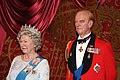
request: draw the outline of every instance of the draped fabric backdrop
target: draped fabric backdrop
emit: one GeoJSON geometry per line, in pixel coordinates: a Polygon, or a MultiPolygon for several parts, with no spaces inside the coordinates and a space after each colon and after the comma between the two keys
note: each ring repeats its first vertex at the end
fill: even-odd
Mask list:
{"type": "MultiPolygon", "coordinates": [[[[6,75],[7,75],[10,65],[14,57],[20,54],[22,54],[21,53],[20,49],[16,40],[16,36],[22,24],[23,26],[26,22],[26,24],[30,24],[42,32],[42,39],[43,43],[41,52],[39,52],[39,54],[48,59],[50,67],[50,80],[65,80],[66,70],[66,64],[64,56],[64,52],[66,45],[67,44],[69,40],[73,39],[77,36],[75,36],[76,33],[74,27],[74,17],[77,10],[84,8],[88,8],[94,14],[95,18],[95,23],[93,28],[92,29],[95,34],[103,39],[108,41],[112,43],[113,49],[115,53],[116,64],[118,68],[118,69],[120,73],[120,33],[120,1],[118,0],[1,0],[1,8],[0,6],[1,11],[1,15],[2,15],[0,19],[1,23],[0,28],[0,54],[1,52],[0,59],[0,80],[5,80],[6,75]]],[[[118,76],[118,80],[120,79],[120,76],[118,76]]]]}
{"type": "Polygon", "coordinates": [[[23,26],[26,22],[26,24],[30,24],[36,28],[43,33],[49,26],[55,15],[57,10],[60,3],[60,0],[2,0],[1,7],[1,15],[2,13],[1,20],[1,24],[7,34],[9,34],[12,38],[16,39],[16,36],[21,26],[22,24],[23,26]]]}

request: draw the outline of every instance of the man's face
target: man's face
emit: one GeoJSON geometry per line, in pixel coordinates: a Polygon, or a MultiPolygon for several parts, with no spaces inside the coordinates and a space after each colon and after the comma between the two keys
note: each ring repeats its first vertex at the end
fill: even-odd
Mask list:
{"type": "Polygon", "coordinates": [[[75,24],[76,30],[79,35],[84,37],[84,36],[90,32],[90,28],[92,27],[91,22],[93,20],[89,20],[89,14],[88,16],[87,12],[83,11],[82,12],[78,12],[75,17],[75,24]]]}

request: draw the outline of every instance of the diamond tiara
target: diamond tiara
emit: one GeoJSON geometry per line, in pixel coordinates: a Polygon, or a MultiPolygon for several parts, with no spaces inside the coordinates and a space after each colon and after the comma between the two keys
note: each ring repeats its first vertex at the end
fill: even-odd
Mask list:
{"type": "Polygon", "coordinates": [[[21,31],[29,31],[37,35],[38,36],[40,36],[40,30],[39,32],[37,28],[36,30],[34,25],[33,27],[30,25],[25,24],[25,26],[22,25],[20,32],[21,31]]]}

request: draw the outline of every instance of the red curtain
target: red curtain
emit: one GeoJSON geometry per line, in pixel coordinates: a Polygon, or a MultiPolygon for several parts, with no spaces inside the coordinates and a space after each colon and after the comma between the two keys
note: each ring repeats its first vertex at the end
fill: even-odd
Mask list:
{"type": "Polygon", "coordinates": [[[25,23],[33,25],[37,28],[38,28],[38,30],[42,31],[42,32],[46,30],[49,26],[54,17],[59,5],[60,1],[61,0],[2,0],[1,7],[1,15],[2,13],[1,20],[2,18],[1,22],[2,26],[7,33],[13,38],[16,38],[17,33],[19,30],[22,24],[23,26],[25,23]]]}
{"type": "MultiPolygon", "coordinates": [[[[44,32],[49,26],[55,15],[57,10],[60,3],[60,0],[1,0],[1,8],[0,6],[1,12],[1,26],[5,31],[8,34],[13,38],[16,39],[16,36],[21,26],[22,24],[23,26],[26,22],[26,24],[30,24],[42,32],[44,32]]],[[[1,39],[0,41],[1,43],[1,39]]]]}
{"type": "Polygon", "coordinates": [[[6,39],[6,33],[0,24],[0,55],[1,55],[4,43],[5,39],[6,39]]]}
{"type": "MultiPolygon", "coordinates": [[[[93,5],[92,1],[94,0],[75,0],[76,3],[81,7],[86,7],[88,5],[89,6],[93,5]],[[91,4],[87,4],[86,2],[91,2],[91,4]]],[[[106,0],[97,0],[98,6],[96,7],[98,7],[104,4],[106,0]]]]}

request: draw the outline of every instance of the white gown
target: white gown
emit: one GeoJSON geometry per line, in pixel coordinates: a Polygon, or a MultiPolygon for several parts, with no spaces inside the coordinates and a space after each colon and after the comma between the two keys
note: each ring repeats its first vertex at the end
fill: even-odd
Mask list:
{"type": "MultiPolygon", "coordinates": [[[[49,80],[49,73],[50,71],[47,59],[43,59],[34,69],[35,73],[33,75],[32,71],[27,75],[25,80],[49,80]]],[[[24,69],[22,68],[25,68],[29,63],[30,62],[26,62],[21,59],[21,56],[18,56],[14,58],[11,64],[11,66],[8,74],[6,78],[6,80],[15,80],[20,71],[24,69]]]]}

